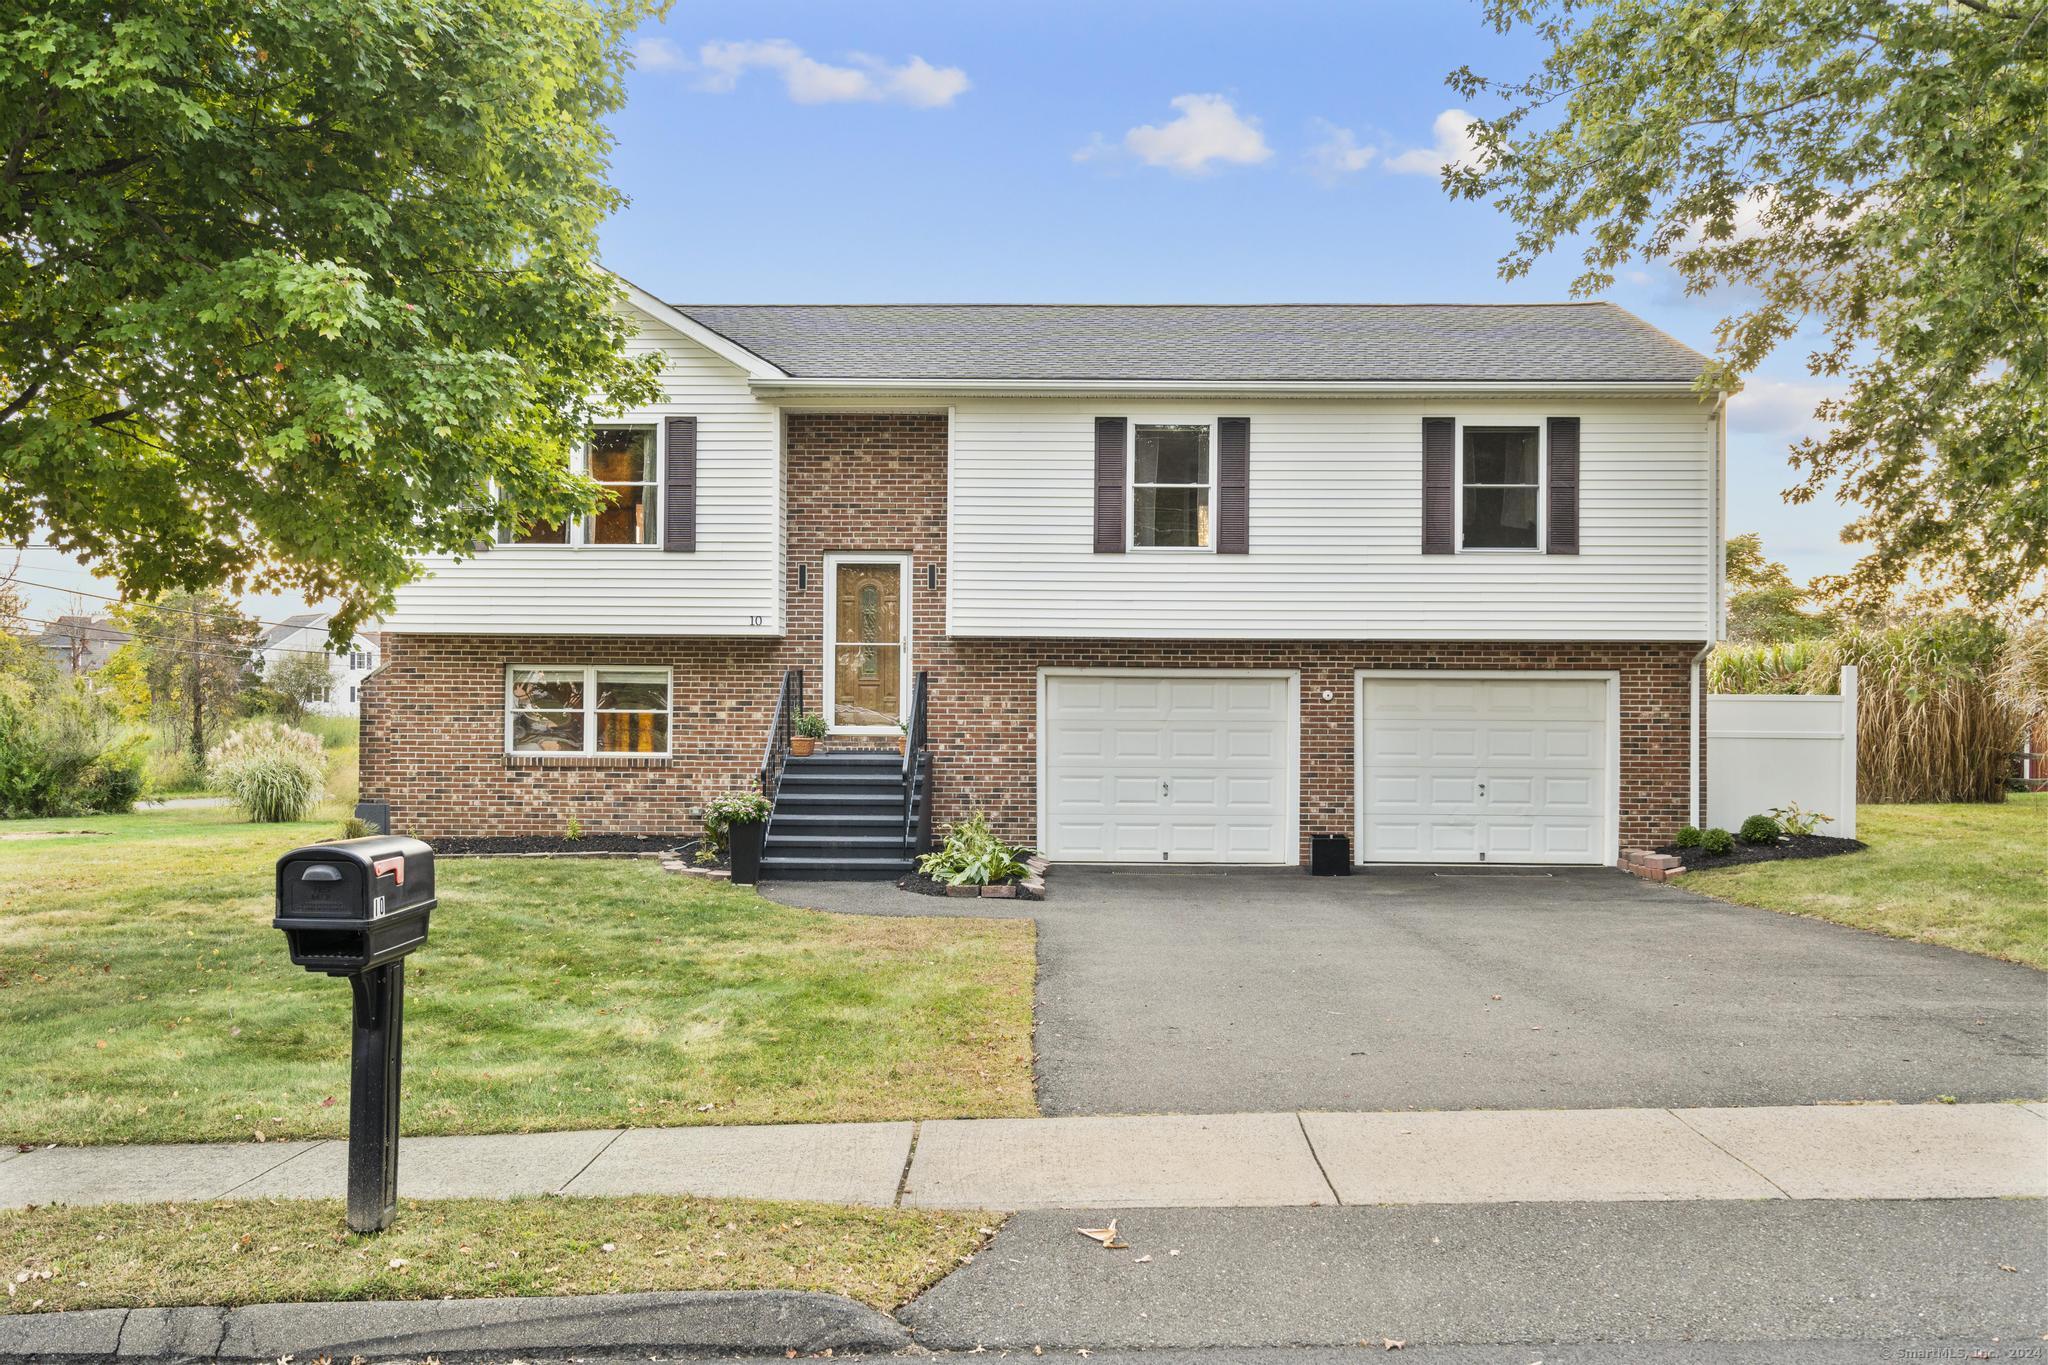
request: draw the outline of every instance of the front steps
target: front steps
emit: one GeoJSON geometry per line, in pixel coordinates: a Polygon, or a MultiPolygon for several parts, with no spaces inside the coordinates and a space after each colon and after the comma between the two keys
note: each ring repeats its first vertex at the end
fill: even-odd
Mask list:
{"type": "Polygon", "coordinates": [[[905,833],[906,798],[900,753],[844,750],[786,759],[765,838],[761,875],[763,880],[832,880],[895,879],[911,871],[914,863],[905,833]]]}

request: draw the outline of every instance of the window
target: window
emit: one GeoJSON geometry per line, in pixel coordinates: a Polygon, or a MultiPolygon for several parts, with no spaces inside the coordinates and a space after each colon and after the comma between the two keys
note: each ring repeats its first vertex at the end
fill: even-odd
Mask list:
{"type": "Polygon", "coordinates": [[[351,685],[348,690],[348,699],[350,703],[356,703],[359,699],[359,690],[357,686],[351,685]]]}
{"type": "Polygon", "coordinates": [[[655,545],[657,538],[661,454],[656,426],[600,427],[574,458],[579,468],[606,490],[599,509],[575,524],[536,522],[500,528],[499,543],[521,545],[655,545]]]}
{"type": "Polygon", "coordinates": [[[1541,483],[1540,429],[1536,427],[1467,427],[1463,428],[1462,477],[1462,546],[1466,549],[1537,549],[1541,483]]]}
{"type": "Polygon", "coordinates": [[[515,667],[509,671],[507,697],[507,752],[523,754],[667,754],[669,747],[669,675],[666,669],[595,667],[515,667]]]}
{"type": "Polygon", "coordinates": [[[1206,548],[1210,547],[1211,455],[1211,428],[1208,424],[1133,425],[1132,469],[1132,545],[1139,548],[1206,548]]]}
{"type": "Polygon", "coordinates": [[[365,672],[372,668],[374,663],[374,656],[371,652],[363,650],[351,650],[348,657],[348,666],[350,671],[365,672]]]}

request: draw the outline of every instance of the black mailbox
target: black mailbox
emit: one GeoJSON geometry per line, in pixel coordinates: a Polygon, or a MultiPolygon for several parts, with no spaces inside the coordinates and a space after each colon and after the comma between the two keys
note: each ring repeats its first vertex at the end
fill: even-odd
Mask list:
{"type": "Polygon", "coordinates": [[[347,1153],[349,1226],[362,1233],[386,1228],[395,1210],[405,957],[425,942],[436,901],[433,851],[415,839],[381,835],[299,848],[277,861],[274,926],[285,933],[292,962],[307,970],[349,979],[353,997],[350,1133],[347,1153]]]}
{"type": "Polygon", "coordinates": [[[436,906],[433,852],[424,842],[396,836],[373,836],[296,849],[278,861],[274,926],[285,932],[292,961],[308,970],[339,976],[355,975],[403,958],[426,940],[431,910],[436,906]]]}

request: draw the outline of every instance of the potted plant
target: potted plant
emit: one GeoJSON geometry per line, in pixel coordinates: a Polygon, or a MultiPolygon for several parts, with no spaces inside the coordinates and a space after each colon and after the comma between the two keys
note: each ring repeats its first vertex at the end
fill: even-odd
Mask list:
{"type": "Polygon", "coordinates": [[[827,726],[823,715],[814,711],[806,711],[798,714],[794,721],[790,749],[792,755],[798,757],[808,757],[814,752],[817,741],[825,737],[827,733],[827,726]]]}
{"type": "Polygon", "coordinates": [[[722,847],[729,851],[730,880],[736,884],[753,884],[758,882],[767,819],[772,809],[770,801],[759,792],[737,791],[716,796],[707,804],[704,814],[704,838],[706,846],[715,850],[722,847]]]}
{"type": "Polygon", "coordinates": [[[908,721],[900,721],[899,726],[899,752],[907,752],[909,725],[908,721]]]}

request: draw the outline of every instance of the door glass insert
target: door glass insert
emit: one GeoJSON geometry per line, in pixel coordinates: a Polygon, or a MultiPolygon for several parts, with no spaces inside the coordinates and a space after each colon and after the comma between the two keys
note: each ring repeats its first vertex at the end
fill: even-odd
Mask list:
{"type": "Polygon", "coordinates": [[[833,607],[834,726],[843,727],[894,726],[900,722],[903,639],[901,613],[902,566],[895,564],[837,565],[833,607]]]}

